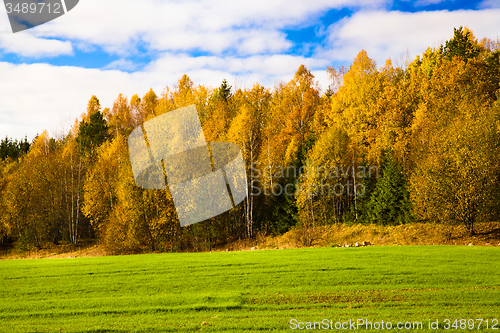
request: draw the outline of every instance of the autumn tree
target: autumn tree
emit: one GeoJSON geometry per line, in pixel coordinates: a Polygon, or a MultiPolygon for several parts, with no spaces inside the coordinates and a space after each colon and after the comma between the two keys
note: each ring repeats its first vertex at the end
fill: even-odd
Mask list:
{"type": "Polygon", "coordinates": [[[290,168],[298,171],[305,162],[307,151],[312,147],[314,140],[314,132],[312,128],[315,112],[320,100],[319,90],[312,74],[305,66],[301,65],[290,82],[286,84],[282,83],[277,85],[271,99],[269,111],[265,116],[265,125],[263,129],[263,146],[260,157],[262,172],[262,192],[271,193],[268,197],[270,209],[267,228],[280,233],[287,230],[298,222],[297,209],[295,198],[295,187],[298,182],[299,176],[298,172],[276,172],[290,168]],[[276,189],[283,188],[289,184],[288,191],[292,195],[273,195],[276,189]]]}
{"type": "Polygon", "coordinates": [[[221,141],[225,138],[231,122],[235,115],[237,107],[236,106],[232,99],[233,95],[232,87],[228,84],[226,80],[224,79],[220,86],[214,90],[209,99],[207,109],[203,118],[205,119],[204,126],[204,131],[208,141],[221,141]]]}
{"type": "Polygon", "coordinates": [[[157,114],[162,114],[176,109],[194,104],[200,117],[201,122],[203,125],[207,117],[208,107],[211,89],[201,85],[195,86],[194,84],[188,76],[184,74],[177,82],[172,89],[166,87],[162,93],[161,97],[158,101],[156,109],[157,114]]]}
{"type": "Polygon", "coordinates": [[[117,155],[123,155],[125,148],[123,136],[118,136],[110,142],[106,142],[98,148],[96,160],[88,171],[86,177],[85,182],[83,186],[84,190],[84,196],[83,200],[82,211],[90,220],[92,224],[98,229],[105,223],[116,202],[116,193],[115,189],[119,174],[120,165],[124,163],[123,159],[117,159],[117,155]]]}
{"type": "MultiPolygon", "coordinates": [[[[251,90],[243,92],[244,96],[244,100],[239,107],[239,112],[232,122],[228,134],[228,139],[237,144],[241,147],[244,160],[247,167],[247,171],[248,189],[252,188],[252,185],[257,185],[261,181],[258,169],[260,163],[258,159],[263,146],[263,129],[264,115],[268,112],[271,95],[268,89],[256,84],[251,90]]],[[[246,237],[253,237],[255,230],[254,221],[255,212],[254,207],[255,199],[255,195],[248,195],[245,202],[245,207],[246,237]]],[[[229,92],[227,88],[224,93],[229,99],[229,92]]]]}
{"type": "Polygon", "coordinates": [[[412,150],[418,157],[414,173],[411,180],[411,196],[417,216],[422,220],[439,221],[448,225],[451,235],[451,227],[459,223],[464,224],[471,234],[475,234],[474,225],[478,220],[489,220],[488,213],[494,211],[492,204],[496,197],[497,184],[496,175],[497,162],[496,158],[497,140],[495,125],[497,121],[497,108],[493,107],[494,97],[491,88],[491,78],[486,58],[467,56],[476,53],[468,50],[475,47],[473,35],[459,30],[455,30],[455,42],[448,42],[448,48],[458,48],[453,57],[444,57],[424,81],[428,92],[422,94],[422,101],[417,110],[414,123],[412,127],[413,141],[412,150]]]}
{"type": "Polygon", "coordinates": [[[88,173],[84,185],[84,198],[82,211],[92,224],[99,232],[100,237],[108,250],[115,252],[136,250],[149,244],[153,246],[156,240],[152,238],[149,221],[155,217],[146,211],[143,195],[144,190],[140,189],[135,183],[127,151],[127,137],[119,135],[111,141],[107,141],[99,147],[95,163],[88,173]]]}
{"type": "Polygon", "coordinates": [[[7,203],[8,198],[7,189],[10,181],[15,177],[14,175],[18,167],[18,163],[10,157],[6,157],[1,159],[0,160],[0,211],[4,213],[0,215],[0,237],[3,241],[6,237],[12,236],[12,232],[13,228],[15,228],[14,224],[16,221],[10,218],[11,216],[6,213],[8,208],[7,203]]]}
{"type": "Polygon", "coordinates": [[[498,171],[499,163],[497,153],[499,145],[497,124],[499,120],[488,117],[487,121],[458,119],[441,132],[440,137],[432,144],[433,152],[417,169],[412,179],[412,197],[417,215],[423,220],[438,221],[448,225],[463,224],[472,236],[476,233],[474,227],[477,221],[488,221],[495,217],[490,215],[498,210],[497,205],[499,185],[498,180],[498,171]]]}
{"type": "Polygon", "coordinates": [[[158,97],[151,87],[150,90],[145,94],[141,100],[140,109],[140,116],[138,117],[140,120],[139,122],[141,123],[153,118],[157,115],[155,110],[158,104],[158,97]]]}
{"type": "Polygon", "coordinates": [[[103,112],[103,116],[105,119],[109,129],[109,133],[115,137],[121,134],[125,134],[129,133],[133,128],[134,124],[134,120],[131,112],[131,108],[129,103],[127,99],[123,94],[119,94],[118,98],[114,101],[112,109],[107,112],[103,112]]]}
{"type": "Polygon", "coordinates": [[[330,128],[320,136],[311,150],[308,155],[309,170],[304,175],[300,183],[301,189],[297,198],[298,206],[301,211],[301,217],[302,224],[306,226],[315,224],[320,225],[324,223],[341,223],[343,214],[349,209],[350,201],[345,190],[348,182],[352,185],[351,176],[353,171],[350,165],[351,156],[350,151],[350,140],[346,131],[340,127],[336,126],[330,128]],[[315,222],[315,220],[324,222],[315,222]]]}
{"type": "Polygon", "coordinates": [[[142,116],[141,113],[141,100],[138,94],[134,94],[131,98],[129,103],[130,107],[130,112],[131,118],[133,125],[134,128],[142,124],[143,122],[142,116]]]}
{"type": "Polygon", "coordinates": [[[343,83],[334,97],[332,101],[332,109],[327,118],[327,122],[329,126],[337,125],[345,128],[352,141],[354,146],[358,148],[354,153],[353,159],[356,160],[358,156],[366,154],[371,162],[377,162],[380,151],[377,149],[376,140],[380,131],[378,125],[380,117],[380,108],[377,108],[377,99],[381,93],[380,74],[376,67],[376,62],[369,58],[366,51],[362,50],[356,57],[346,74],[343,77],[343,83]]]}
{"type": "Polygon", "coordinates": [[[57,142],[49,137],[45,130],[37,139],[22,163],[13,175],[6,187],[4,200],[5,210],[4,223],[11,226],[13,234],[18,238],[24,238],[24,243],[40,248],[44,247],[47,242],[58,244],[64,236],[63,181],[63,166],[57,155],[57,142]]]}

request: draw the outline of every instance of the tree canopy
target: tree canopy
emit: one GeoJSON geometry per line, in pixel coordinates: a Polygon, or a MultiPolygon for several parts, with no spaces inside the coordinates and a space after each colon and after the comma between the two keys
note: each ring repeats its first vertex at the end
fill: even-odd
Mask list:
{"type": "Polygon", "coordinates": [[[215,88],[194,84],[186,74],[158,96],[151,88],[143,95],[135,94],[129,98],[121,93],[112,105],[102,109],[98,98],[93,96],[72,130],[62,139],[51,138],[46,131],[30,143],[26,139],[19,141],[7,137],[0,142],[0,236],[14,239],[22,247],[43,247],[46,243],[76,242],[84,237],[98,239],[112,251],[127,252],[147,249],[167,251],[211,249],[215,245],[264,233],[280,234],[294,228],[310,230],[319,226],[337,223],[368,223],[388,225],[417,222],[446,224],[451,229],[462,224],[474,235],[476,222],[497,221],[500,213],[500,101],[500,42],[486,39],[478,41],[469,28],[454,28],[453,36],[438,48],[429,48],[404,67],[394,66],[390,59],[380,68],[364,49],[354,58],[350,67],[330,68],[331,86],[322,94],[311,71],[302,64],[288,82],[281,82],[270,88],[255,84],[252,88],[235,89],[225,79],[215,88]],[[148,120],[181,107],[195,104],[207,141],[229,141],[240,146],[246,166],[249,196],[234,209],[211,219],[185,228],[180,228],[170,190],[146,190],[135,185],[128,153],[127,138],[131,131],[148,120]]]}

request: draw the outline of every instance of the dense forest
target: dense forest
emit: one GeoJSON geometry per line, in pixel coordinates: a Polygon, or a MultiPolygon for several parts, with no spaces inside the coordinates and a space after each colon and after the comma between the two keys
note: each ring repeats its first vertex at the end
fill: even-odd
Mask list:
{"type": "Polygon", "coordinates": [[[205,250],[238,239],[253,237],[259,233],[281,234],[293,228],[309,229],[336,223],[390,225],[420,222],[445,224],[451,229],[463,224],[472,235],[477,222],[497,221],[500,213],[500,42],[484,39],[479,42],[468,28],[457,28],[450,39],[438,48],[429,48],[421,55],[395,66],[389,59],[381,68],[361,50],[349,68],[327,68],[332,81],[329,88],[323,95],[310,71],[302,65],[288,83],[279,83],[271,89],[256,84],[250,89],[234,89],[224,80],[218,88],[195,85],[185,74],[173,88],[166,87],[159,97],[152,89],[143,96],[118,96],[110,108],[103,108],[95,95],[90,98],[86,110],[64,137],[51,138],[45,130],[31,142],[5,138],[0,144],[0,239],[4,242],[15,242],[20,249],[42,248],[52,244],[96,240],[112,252],[205,250]],[[146,121],[164,113],[192,104],[196,105],[207,142],[228,141],[240,145],[247,167],[249,196],[235,209],[203,222],[181,229],[169,190],[144,190],[135,184],[129,159],[127,139],[132,130],[146,121]]]}

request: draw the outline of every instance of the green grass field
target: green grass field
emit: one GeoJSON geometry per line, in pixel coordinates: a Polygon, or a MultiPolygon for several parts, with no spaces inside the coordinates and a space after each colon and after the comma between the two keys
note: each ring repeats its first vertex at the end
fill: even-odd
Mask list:
{"type": "Polygon", "coordinates": [[[298,322],[329,322],[330,331],[357,332],[382,331],[361,326],[356,329],[335,330],[334,324],[361,319],[375,323],[423,322],[423,329],[403,329],[402,332],[475,331],[500,332],[500,306],[500,247],[408,246],[402,247],[329,248],[183,254],[159,254],[88,258],[0,261],[0,332],[183,332],[300,331],[298,322]],[[459,320],[452,328],[454,319],[475,319],[475,330],[461,329],[459,320]],[[439,329],[428,329],[429,321],[439,320],[439,329]],[[446,318],[451,319],[448,331],[444,329],[446,318]],[[482,318],[481,329],[476,329],[482,318]]]}

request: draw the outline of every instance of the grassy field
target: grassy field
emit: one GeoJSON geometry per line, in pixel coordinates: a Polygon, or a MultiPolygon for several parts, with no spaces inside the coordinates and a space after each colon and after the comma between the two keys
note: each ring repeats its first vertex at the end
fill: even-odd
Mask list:
{"type": "MultiPolygon", "coordinates": [[[[0,332],[187,332],[296,331],[308,322],[323,322],[333,329],[336,322],[343,323],[360,320],[371,321],[373,325],[390,322],[394,327],[400,322],[422,322],[422,329],[402,329],[406,332],[470,331],[456,322],[456,330],[452,326],[455,319],[475,319],[475,331],[499,332],[500,308],[500,247],[410,246],[388,246],[359,248],[321,248],[187,254],[159,254],[86,258],[0,261],[0,332]],[[439,329],[428,329],[429,322],[439,321],[439,329]],[[450,319],[450,330],[445,330],[445,319],[450,319]],[[484,320],[480,329],[476,329],[480,319],[484,320]]],[[[363,326],[332,331],[357,332],[382,331],[363,326]]]]}

